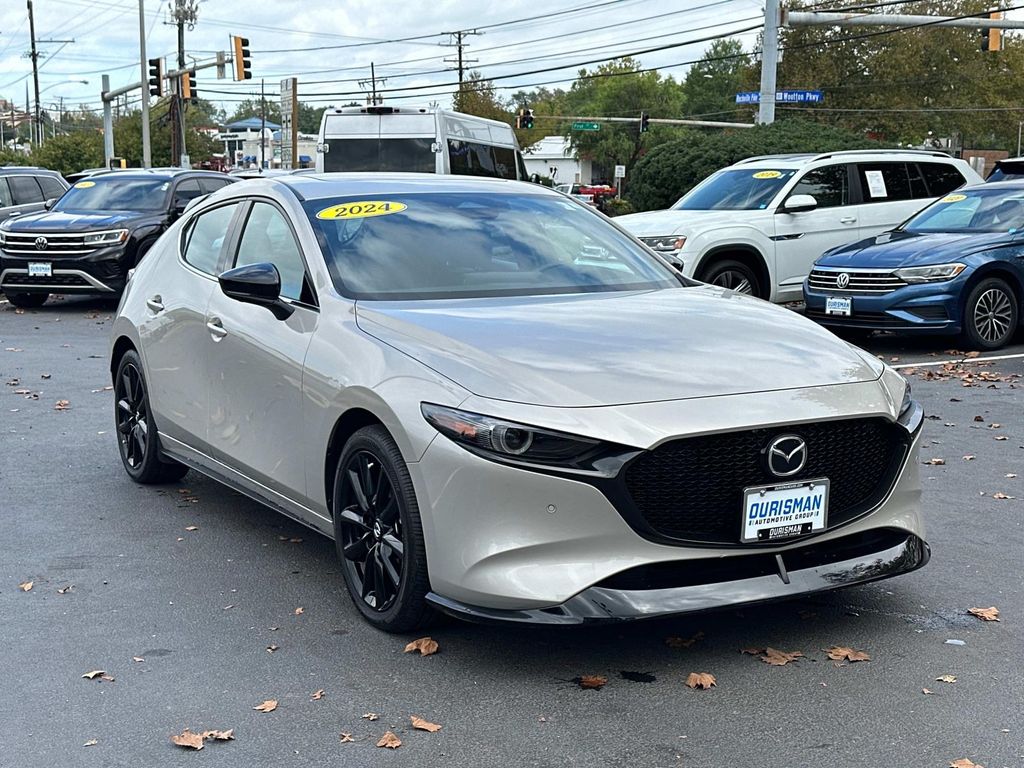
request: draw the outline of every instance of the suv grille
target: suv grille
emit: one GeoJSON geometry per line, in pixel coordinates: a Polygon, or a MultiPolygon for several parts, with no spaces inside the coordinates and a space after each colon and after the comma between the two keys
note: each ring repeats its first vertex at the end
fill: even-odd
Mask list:
{"type": "Polygon", "coordinates": [[[908,285],[904,281],[893,273],[838,270],[834,271],[830,270],[814,269],[810,273],[808,286],[813,289],[825,291],[832,291],[848,294],[885,294],[908,285]],[[848,275],[849,283],[844,287],[839,287],[839,277],[844,274],[848,275]]]}
{"type": "Polygon", "coordinates": [[[15,288],[19,286],[29,286],[42,287],[53,286],[90,287],[90,283],[80,275],[72,274],[55,274],[49,277],[32,276],[22,273],[5,272],[0,288],[15,288]]]}
{"type": "Polygon", "coordinates": [[[87,254],[96,250],[97,246],[84,244],[84,238],[87,233],[79,233],[69,234],[49,232],[45,233],[17,232],[7,232],[2,250],[11,255],[37,257],[42,259],[66,256],[75,256],[87,254]],[[41,248],[37,247],[36,241],[39,237],[45,240],[45,247],[41,248]]]}
{"type": "Polygon", "coordinates": [[[826,478],[830,480],[827,526],[829,530],[864,514],[880,502],[894,482],[907,450],[908,436],[902,428],[881,418],[862,418],[768,429],[759,429],[679,439],[642,454],[626,468],[625,485],[643,523],[655,536],[692,542],[739,545],[744,488],[783,482],[768,473],[762,462],[762,453],[773,437],[791,432],[804,438],[808,447],[808,465],[797,475],[784,482],[826,478]]]}

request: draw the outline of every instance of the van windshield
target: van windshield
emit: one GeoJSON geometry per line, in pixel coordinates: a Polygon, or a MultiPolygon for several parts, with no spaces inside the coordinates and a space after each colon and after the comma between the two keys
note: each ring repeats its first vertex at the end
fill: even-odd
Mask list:
{"type": "Polygon", "coordinates": [[[434,139],[427,137],[413,138],[343,138],[326,140],[328,150],[324,156],[324,172],[402,172],[435,173],[435,155],[431,148],[434,139]]]}

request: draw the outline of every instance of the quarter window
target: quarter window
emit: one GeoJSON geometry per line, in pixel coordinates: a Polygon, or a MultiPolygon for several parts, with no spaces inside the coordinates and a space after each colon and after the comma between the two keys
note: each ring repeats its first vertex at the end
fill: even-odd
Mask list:
{"type": "Polygon", "coordinates": [[[0,177],[0,207],[14,206],[13,198],[8,185],[7,179],[3,177],[0,177]]]}
{"type": "Polygon", "coordinates": [[[281,280],[281,296],[297,301],[312,303],[310,295],[303,296],[305,284],[305,267],[297,242],[283,214],[271,204],[255,202],[245,225],[235,262],[235,267],[258,263],[273,263],[277,269],[281,280]]]}
{"type": "Polygon", "coordinates": [[[217,191],[231,182],[226,179],[223,180],[214,178],[205,177],[199,180],[204,195],[217,191]]]}
{"type": "Polygon", "coordinates": [[[37,179],[42,189],[43,194],[46,199],[54,199],[62,196],[66,189],[57,179],[50,176],[38,176],[37,179]]]}
{"type": "Polygon", "coordinates": [[[919,166],[922,171],[928,187],[929,196],[938,197],[946,194],[963,185],[967,181],[956,168],[951,165],[942,163],[920,163],[919,166]]]}
{"type": "Polygon", "coordinates": [[[818,208],[838,207],[849,204],[849,189],[847,165],[833,165],[812,170],[803,176],[791,191],[790,196],[804,194],[813,196],[817,202],[818,208]]]}
{"type": "Polygon", "coordinates": [[[174,208],[184,208],[193,199],[202,195],[198,179],[190,178],[179,183],[175,191],[173,205],[174,208]]]}
{"type": "Polygon", "coordinates": [[[238,207],[236,203],[215,208],[199,215],[193,219],[186,236],[187,240],[183,255],[186,262],[197,269],[210,275],[216,275],[221,254],[232,218],[238,207]]]}
{"type": "Polygon", "coordinates": [[[16,205],[23,205],[43,202],[44,199],[41,188],[34,178],[30,176],[9,176],[8,179],[14,199],[16,205]]]}

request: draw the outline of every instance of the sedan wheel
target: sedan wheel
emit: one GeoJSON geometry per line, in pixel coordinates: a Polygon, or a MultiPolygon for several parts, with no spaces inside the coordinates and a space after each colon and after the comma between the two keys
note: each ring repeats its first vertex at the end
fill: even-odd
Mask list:
{"type": "Polygon", "coordinates": [[[387,631],[402,632],[424,625],[433,613],[424,599],[429,589],[419,516],[411,481],[400,453],[390,436],[381,426],[371,426],[357,431],[346,445],[336,470],[334,496],[335,539],[349,593],[360,612],[374,625],[387,631]]]}
{"type": "Polygon", "coordinates": [[[1018,325],[1018,308],[1016,298],[1011,288],[1000,278],[988,278],[974,287],[966,303],[964,322],[964,333],[971,346],[989,350],[1004,346],[1012,337],[1018,325]]]}
{"type": "Polygon", "coordinates": [[[761,291],[758,279],[752,269],[742,262],[729,259],[716,262],[710,267],[702,278],[704,282],[740,293],[761,296],[761,291]]]}

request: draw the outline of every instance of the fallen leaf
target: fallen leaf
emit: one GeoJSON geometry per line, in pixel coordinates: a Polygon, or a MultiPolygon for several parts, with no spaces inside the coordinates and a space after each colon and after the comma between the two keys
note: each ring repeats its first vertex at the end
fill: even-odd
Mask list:
{"type": "Polygon", "coordinates": [[[353,737],[351,733],[342,732],[339,736],[340,742],[341,743],[355,742],[353,737]]]}
{"type": "Polygon", "coordinates": [[[998,435],[994,437],[994,440],[999,441],[1007,441],[1008,437],[1004,435],[998,435]]]}
{"type": "Polygon", "coordinates": [[[971,615],[975,616],[984,621],[1000,621],[998,608],[993,606],[988,608],[972,608],[968,611],[971,615]]]}
{"type": "Polygon", "coordinates": [[[997,429],[1001,428],[1002,425],[999,423],[993,422],[988,425],[989,430],[990,429],[997,429]]]}
{"type": "Polygon", "coordinates": [[[1008,473],[1004,475],[1005,478],[1012,479],[1016,478],[1019,476],[1015,473],[1008,473]]]}
{"type": "Polygon", "coordinates": [[[976,457],[975,455],[969,454],[963,456],[963,460],[968,461],[973,461],[976,457]]]}
{"type": "Polygon", "coordinates": [[[690,673],[685,684],[692,689],[709,689],[716,686],[716,679],[711,673],[690,673]]]}
{"type": "Polygon", "coordinates": [[[369,721],[376,721],[380,716],[376,713],[372,712],[368,712],[362,715],[362,719],[365,719],[369,721]]]}
{"type": "Polygon", "coordinates": [[[58,594],[65,594],[73,588],[73,584],[66,585],[68,586],[56,589],[58,594]]]}
{"type": "Polygon", "coordinates": [[[202,734],[191,732],[187,727],[181,734],[171,735],[170,739],[175,745],[200,750],[204,748],[204,740],[202,734]]]}
{"type": "Polygon", "coordinates": [[[783,666],[803,656],[802,652],[798,651],[792,652],[787,652],[778,650],[771,647],[767,647],[763,649],[744,649],[744,653],[759,656],[764,663],[774,666],[783,666]]]}
{"type": "Polygon", "coordinates": [[[135,662],[140,663],[145,662],[145,658],[138,656],[133,656],[132,659],[135,662]]]}
{"type": "Polygon", "coordinates": [[[297,538],[292,538],[288,539],[289,544],[290,543],[302,543],[303,539],[301,538],[295,537],[297,538]]]}
{"type": "Polygon", "coordinates": [[[704,633],[700,631],[689,638],[684,638],[677,636],[670,636],[665,639],[665,644],[670,647],[675,648],[689,648],[704,637],[704,633]]]}
{"type": "Polygon", "coordinates": [[[112,676],[108,674],[103,674],[99,676],[100,681],[114,682],[115,678],[112,676]]]}
{"type": "Polygon", "coordinates": [[[945,460],[942,458],[932,458],[922,463],[928,465],[945,465],[945,460]]]}
{"type": "Polygon", "coordinates": [[[266,647],[267,652],[272,653],[279,649],[279,646],[273,644],[266,647]]]}
{"type": "Polygon", "coordinates": [[[24,592],[31,591],[34,585],[34,581],[26,581],[18,585],[20,590],[24,592]]]}
{"type": "Polygon", "coordinates": [[[933,693],[934,692],[927,688],[922,688],[922,693],[926,695],[932,695],[933,693]]]}
{"type": "Polygon", "coordinates": [[[1014,499],[1015,497],[1006,494],[1001,492],[997,492],[992,495],[992,498],[1001,500],[1014,499]]]}
{"type": "Polygon", "coordinates": [[[57,401],[54,407],[54,410],[63,411],[70,409],[70,401],[61,399],[57,401]]]}
{"type": "Polygon", "coordinates": [[[866,661],[871,661],[870,656],[865,652],[856,650],[849,647],[844,647],[834,646],[827,650],[828,657],[833,660],[838,661],[847,660],[851,662],[866,661]]]}
{"type": "Polygon", "coordinates": [[[252,708],[255,710],[265,713],[273,712],[276,709],[278,704],[277,700],[267,700],[258,705],[252,708]]]}
{"type": "Polygon", "coordinates": [[[325,693],[324,689],[319,689],[311,694],[311,701],[316,701],[321,699],[324,697],[325,693]]]}
{"type": "Polygon", "coordinates": [[[401,740],[393,732],[388,730],[375,745],[378,747],[393,749],[399,748],[402,744],[401,740]]]}
{"type": "Polygon", "coordinates": [[[233,740],[235,739],[232,728],[227,730],[207,730],[202,733],[202,738],[205,740],[233,740]]]}
{"type": "Polygon", "coordinates": [[[973,420],[975,422],[982,422],[982,424],[985,420],[982,416],[978,415],[976,415],[973,420]]]}
{"type": "Polygon", "coordinates": [[[192,532],[198,530],[198,526],[192,525],[191,526],[187,526],[184,530],[190,532],[192,532]]]}
{"type": "Polygon", "coordinates": [[[935,680],[940,682],[951,683],[956,683],[957,681],[956,676],[947,674],[936,678],[935,680]]]}
{"type": "Polygon", "coordinates": [[[93,746],[99,743],[97,739],[90,739],[83,744],[84,748],[85,747],[93,746]]]}
{"type": "Polygon", "coordinates": [[[293,612],[295,616],[301,615],[305,612],[303,607],[297,607],[293,612]]]}
{"type": "Polygon", "coordinates": [[[984,768],[984,766],[975,763],[969,759],[965,758],[961,758],[950,762],[949,768],[984,768]]]}
{"type": "Polygon", "coordinates": [[[969,351],[962,356],[966,359],[971,359],[976,358],[980,356],[980,351],[969,351]]]}
{"type": "Polygon", "coordinates": [[[413,715],[410,719],[413,728],[426,731],[433,733],[441,729],[442,726],[425,720],[417,716],[413,715]]]}
{"type": "Polygon", "coordinates": [[[106,674],[105,670],[92,670],[82,675],[82,678],[91,680],[106,674]]]}
{"type": "Polygon", "coordinates": [[[47,373],[43,373],[40,375],[41,379],[49,379],[51,378],[51,374],[47,373]]]}
{"type": "Polygon", "coordinates": [[[432,655],[438,651],[439,647],[438,643],[429,637],[423,637],[409,643],[405,646],[404,652],[419,651],[422,656],[432,655]]]}
{"type": "Polygon", "coordinates": [[[608,682],[606,677],[597,675],[586,675],[576,678],[575,682],[583,689],[588,689],[599,690],[608,682]]]}

